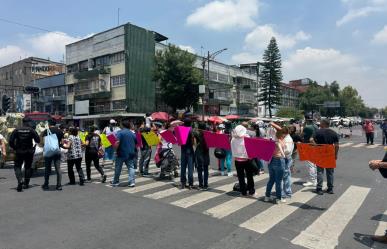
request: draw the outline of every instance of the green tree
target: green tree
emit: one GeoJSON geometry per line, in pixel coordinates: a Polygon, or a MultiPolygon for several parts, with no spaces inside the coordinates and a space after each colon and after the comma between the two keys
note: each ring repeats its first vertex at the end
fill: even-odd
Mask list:
{"type": "Polygon", "coordinates": [[[263,102],[265,106],[269,111],[269,116],[272,117],[272,109],[281,104],[281,83],[282,79],[281,64],[281,55],[275,38],[272,37],[268,46],[264,53],[263,58],[263,66],[261,80],[261,93],[258,100],[263,102]]]}
{"type": "Polygon", "coordinates": [[[278,110],[276,114],[277,117],[289,118],[298,119],[302,119],[303,117],[303,113],[302,111],[297,109],[298,108],[287,107],[283,107],[279,109],[278,110]]]}
{"type": "Polygon", "coordinates": [[[176,46],[170,44],[167,49],[156,53],[154,79],[160,83],[161,92],[161,96],[163,100],[168,106],[172,107],[175,112],[178,109],[188,109],[198,102],[198,85],[202,82],[202,78],[198,70],[193,66],[196,60],[196,56],[180,49],[176,46]]]}
{"type": "Polygon", "coordinates": [[[300,104],[300,108],[306,112],[312,112],[320,111],[324,112],[324,111],[322,106],[325,101],[331,100],[331,96],[328,83],[324,85],[326,86],[321,86],[317,84],[314,80],[304,93],[301,93],[299,98],[300,104]]]}
{"type": "Polygon", "coordinates": [[[341,104],[341,107],[343,111],[343,115],[348,116],[355,116],[359,115],[360,111],[365,108],[364,102],[358,94],[357,90],[351,86],[347,86],[341,90],[339,95],[339,99],[341,104]]]}

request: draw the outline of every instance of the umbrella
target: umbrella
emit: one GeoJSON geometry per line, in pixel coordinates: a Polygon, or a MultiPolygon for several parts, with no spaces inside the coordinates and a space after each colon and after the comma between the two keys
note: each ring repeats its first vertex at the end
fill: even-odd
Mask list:
{"type": "Polygon", "coordinates": [[[172,126],[178,126],[183,124],[185,123],[179,120],[174,120],[176,121],[173,121],[169,124],[172,126]]]}
{"type": "Polygon", "coordinates": [[[171,117],[168,113],[164,112],[154,112],[156,113],[152,113],[151,116],[152,120],[155,120],[168,121],[171,117]]]}
{"type": "Polygon", "coordinates": [[[215,123],[222,123],[226,121],[227,121],[227,120],[221,117],[217,116],[212,116],[208,118],[208,121],[215,123]]]}
{"type": "Polygon", "coordinates": [[[240,116],[236,115],[228,115],[224,117],[228,120],[235,120],[240,118],[240,116]]]}

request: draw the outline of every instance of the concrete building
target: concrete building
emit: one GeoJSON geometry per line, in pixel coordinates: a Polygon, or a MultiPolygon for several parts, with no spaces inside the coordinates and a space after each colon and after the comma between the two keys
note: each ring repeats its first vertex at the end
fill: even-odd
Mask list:
{"type": "Polygon", "coordinates": [[[32,98],[32,103],[33,111],[46,112],[53,115],[67,116],[66,110],[67,96],[67,88],[65,84],[65,74],[56,75],[43,78],[30,82],[30,86],[39,87],[39,94],[35,94],[32,98]]]}
{"type": "Polygon", "coordinates": [[[282,107],[299,108],[299,97],[300,91],[298,88],[286,83],[281,83],[281,99],[282,105],[279,107],[282,107]]]}
{"type": "Polygon", "coordinates": [[[167,40],[167,37],[155,32],[128,23],[94,35],[90,37],[66,46],[66,62],[67,72],[66,76],[67,94],[67,106],[68,118],[82,121],[79,124],[84,127],[93,124],[104,126],[110,118],[124,116],[142,116],[147,112],[155,112],[155,83],[152,78],[156,43],[167,40]]]}
{"type": "Polygon", "coordinates": [[[289,85],[292,87],[293,87],[299,91],[300,93],[304,93],[313,81],[312,80],[308,78],[304,78],[304,79],[293,80],[289,81],[289,85]]]}
{"type": "Polygon", "coordinates": [[[10,111],[15,111],[16,107],[16,97],[24,92],[24,87],[32,81],[49,76],[60,74],[65,72],[65,65],[61,63],[55,62],[49,60],[33,57],[28,58],[24,59],[2,67],[0,69],[0,92],[1,96],[5,94],[9,96],[13,99],[13,105],[10,111]]]}

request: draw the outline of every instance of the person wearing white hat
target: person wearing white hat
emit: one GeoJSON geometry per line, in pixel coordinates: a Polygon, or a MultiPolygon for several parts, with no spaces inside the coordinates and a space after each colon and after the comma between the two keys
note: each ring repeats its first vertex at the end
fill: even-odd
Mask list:
{"type": "MultiPolygon", "coordinates": [[[[109,122],[109,126],[105,127],[102,133],[108,136],[112,134],[116,135],[117,133],[120,129],[121,128],[117,127],[117,122],[113,119],[112,118],[109,122]]],[[[106,160],[114,161],[114,150],[113,146],[109,146],[111,147],[105,148],[104,161],[104,165],[106,160]]]]}

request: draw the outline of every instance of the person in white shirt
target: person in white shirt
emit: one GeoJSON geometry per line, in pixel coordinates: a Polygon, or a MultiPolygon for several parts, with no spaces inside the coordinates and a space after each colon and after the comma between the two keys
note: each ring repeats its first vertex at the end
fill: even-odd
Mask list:
{"type": "MultiPolygon", "coordinates": [[[[111,135],[112,134],[116,135],[117,133],[120,129],[121,128],[117,127],[117,122],[113,119],[111,119],[108,126],[104,128],[103,133],[104,134],[107,136],[111,135]]],[[[105,148],[104,161],[104,165],[106,160],[110,160],[110,161],[114,160],[114,150],[113,146],[109,146],[111,147],[105,148]]]]}

